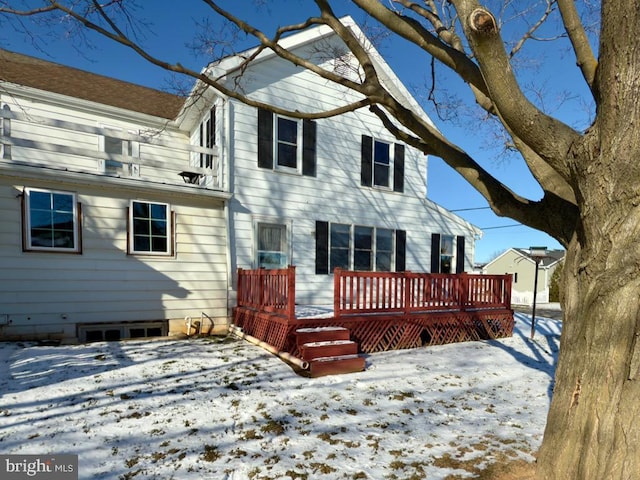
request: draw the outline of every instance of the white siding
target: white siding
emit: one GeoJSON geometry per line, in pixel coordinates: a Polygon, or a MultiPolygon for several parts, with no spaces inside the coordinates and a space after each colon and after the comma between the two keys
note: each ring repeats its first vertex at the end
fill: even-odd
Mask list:
{"type": "MultiPolygon", "coordinates": [[[[328,303],[333,299],[333,275],[315,275],[315,221],[326,221],[406,231],[406,270],[430,271],[431,233],[466,236],[467,266],[472,266],[474,243],[473,233],[468,224],[441,208],[435,208],[426,198],[427,159],[420,151],[407,147],[405,151],[404,193],[388,190],[361,186],[361,134],[392,143],[399,143],[382,125],[379,119],[366,109],[332,118],[317,120],[317,152],[316,177],[311,177],[258,168],[257,163],[257,109],[231,101],[233,128],[230,136],[233,156],[230,160],[234,172],[233,185],[234,200],[231,204],[231,218],[235,236],[235,267],[254,268],[255,252],[253,223],[256,217],[267,217],[292,225],[292,262],[297,268],[296,298],[299,303],[328,303]]],[[[327,110],[358,98],[308,72],[275,59],[257,65],[243,82],[246,91],[253,92],[258,99],[301,111],[327,110]]]]}
{"type": "Polygon", "coordinates": [[[137,195],[97,191],[83,187],[39,182],[36,186],[77,192],[82,208],[82,254],[22,251],[21,201],[19,195],[25,185],[0,184],[0,214],[2,218],[0,236],[0,262],[2,269],[0,280],[0,314],[8,314],[11,324],[0,328],[0,335],[8,337],[50,333],[57,337],[76,337],[76,324],[104,322],[183,319],[187,316],[200,318],[202,311],[211,318],[225,320],[227,315],[227,277],[225,224],[222,203],[202,202],[194,197],[166,199],[161,195],[137,195]],[[152,257],[126,254],[127,210],[131,198],[156,202],[168,202],[175,213],[176,253],[174,257],[152,257]]]}

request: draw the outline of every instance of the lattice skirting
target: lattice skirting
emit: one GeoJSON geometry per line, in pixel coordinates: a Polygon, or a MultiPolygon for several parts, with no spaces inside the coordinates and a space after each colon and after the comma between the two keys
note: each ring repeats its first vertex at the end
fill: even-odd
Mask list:
{"type": "Polygon", "coordinates": [[[410,315],[384,315],[354,316],[335,318],[301,319],[290,320],[283,316],[237,307],[234,311],[234,324],[250,335],[294,356],[299,356],[295,333],[298,328],[307,328],[336,326],[348,328],[351,333],[351,339],[359,343],[360,352],[370,353],[434,345],[510,337],[513,333],[514,323],[513,310],[494,310],[463,312],[429,313],[410,315]]]}

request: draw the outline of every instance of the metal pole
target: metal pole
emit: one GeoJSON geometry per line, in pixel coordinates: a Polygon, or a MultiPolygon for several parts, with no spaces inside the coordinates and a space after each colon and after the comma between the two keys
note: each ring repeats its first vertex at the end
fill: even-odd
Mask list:
{"type": "Polygon", "coordinates": [[[538,274],[540,259],[535,257],[535,263],[536,267],[535,269],[534,284],[533,299],[532,314],[531,329],[530,338],[532,339],[534,338],[535,328],[536,301],[537,294],[538,274]]]}

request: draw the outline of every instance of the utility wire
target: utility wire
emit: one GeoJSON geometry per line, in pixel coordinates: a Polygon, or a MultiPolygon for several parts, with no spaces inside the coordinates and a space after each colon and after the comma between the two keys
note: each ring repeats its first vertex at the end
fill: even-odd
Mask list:
{"type": "Polygon", "coordinates": [[[451,210],[448,211],[455,212],[467,211],[478,210],[483,210],[492,208],[490,207],[476,207],[474,208],[467,208],[451,210]]]}
{"type": "Polygon", "coordinates": [[[512,225],[508,225],[489,227],[480,227],[481,230],[497,229],[506,228],[516,227],[525,226],[521,224],[510,224],[512,225]]]}

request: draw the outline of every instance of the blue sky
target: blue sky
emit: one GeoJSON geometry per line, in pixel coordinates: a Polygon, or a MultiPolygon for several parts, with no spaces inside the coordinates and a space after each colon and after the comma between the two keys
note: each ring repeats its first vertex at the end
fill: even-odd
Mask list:
{"type": "MultiPolygon", "coordinates": [[[[34,42],[9,25],[0,23],[0,47],[155,88],[167,89],[171,82],[169,73],[147,63],[132,52],[107,40],[88,35],[92,44],[90,48],[60,34],[40,38],[38,47],[34,42]]],[[[489,210],[486,201],[454,171],[438,158],[430,157],[428,176],[428,197],[484,230],[484,236],[476,245],[476,262],[486,262],[510,247],[546,246],[550,248],[561,248],[559,243],[547,235],[524,226],[508,218],[499,218],[489,210]]],[[[188,44],[192,41],[196,22],[203,22],[207,9],[201,1],[174,2],[169,0],[154,0],[152,9],[145,6],[152,3],[140,2],[143,6],[138,12],[152,23],[153,33],[145,32],[144,44],[154,53],[170,61],[176,61],[199,71],[208,59],[195,56],[188,44]]],[[[487,148],[490,138],[487,130],[468,122],[445,123],[439,120],[430,104],[421,102],[443,133],[473,156],[491,173],[519,194],[535,200],[543,194],[520,159],[503,160],[499,156],[497,150],[487,148]]],[[[429,80],[430,62],[427,56],[401,40],[390,38],[379,44],[379,50],[396,73],[420,101],[427,91],[424,85],[429,80]]],[[[263,28],[268,34],[278,25],[301,22],[309,12],[315,14],[315,6],[306,0],[280,0],[255,9],[253,2],[242,0],[236,4],[247,4],[246,13],[238,10],[237,14],[263,28]]],[[[583,83],[574,66],[575,62],[559,48],[545,46],[551,53],[537,54],[538,64],[523,77],[525,83],[535,82],[545,86],[555,78],[562,78],[575,94],[575,86],[583,83]]],[[[555,112],[564,122],[575,123],[582,114],[579,96],[575,96],[555,112]]],[[[459,92],[468,99],[466,89],[455,77],[438,77],[437,85],[445,85],[453,92],[459,92]]],[[[362,13],[345,2],[338,2],[337,14],[350,14],[362,26],[366,20],[362,13]]],[[[550,103],[561,94],[561,87],[554,90],[550,103]]],[[[35,36],[44,35],[45,30],[34,27],[35,36]]],[[[256,45],[254,39],[248,39],[244,47],[256,45]]]]}

